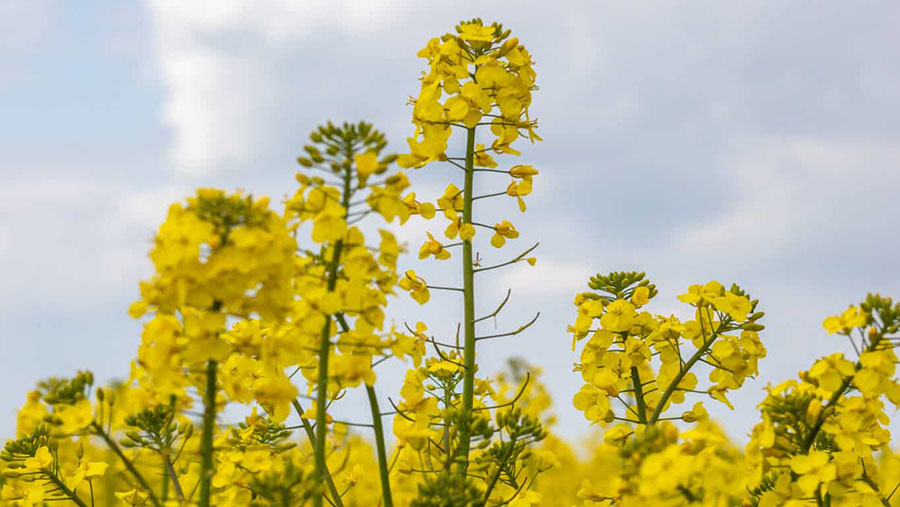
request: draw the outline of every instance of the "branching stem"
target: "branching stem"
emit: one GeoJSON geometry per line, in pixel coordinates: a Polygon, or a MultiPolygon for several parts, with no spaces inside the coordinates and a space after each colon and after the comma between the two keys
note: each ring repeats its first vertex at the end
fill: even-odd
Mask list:
{"type": "Polygon", "coordinates": [[[153,492],[145,478],[137,469],[131,460],[127,458],[121,448],[103,428],[94,421],[92,425],[94,431],[120,459],[131,474],[145,490],[151,503],[157,507],[161,507],[161,504],[153,492]]]}

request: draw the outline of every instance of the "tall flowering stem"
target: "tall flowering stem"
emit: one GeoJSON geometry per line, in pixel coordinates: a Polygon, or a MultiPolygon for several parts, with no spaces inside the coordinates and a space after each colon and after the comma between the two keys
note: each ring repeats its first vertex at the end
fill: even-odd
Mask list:
{"type": "MultiPolygon", "coordinates": [[[[374,367],[389,357],[411,357],[415,362],[424,350],[424,343],[384,326],[384,309],[397,281],[396,262],[400,247],[391,232],[379,230],[381,241],[378,245],[367,244],[365,234],[356,224],[370,215],[380,215],[388,222],[398,219],[404,223],[411,214],[400,193],[410,184],[402,172],[387,173],[396,156],[381,154],[387,143],[384,135],[365,122],[337,126],[330,123],[317,129],[310,136],[312,143],[304,146],[305,154],[297,159],[301,166],[321,172],[297,173],[300,188],[286,204],[286,217],[295,229],[307,222],[312,222],[311,238],[319,250],[301,250],[298,256],[299,271],[295,277],[299,301],[290,318],[289,335],[295,337],[288,346],[299,347],[299,369],[315,389],[315,425],[312,445],[315,457],[314,477],[318,482],[328,485],[331,495],[328,502],[339,506],[342,502],[328,470],[329,404],[342,396],[343,390],[365,384],[373,418],[372,424],[361,424],[373,428],[378,453],[383,505],[392,506],[381,414],[373,385],[376,377],[374,367]],[[301,368],[311,362],[315,368],[301,368]]],[[[312,496],[313,505],[323,505],[327,497],[320,487],[312,496]]],[[[306,428],[308,422],[296,399],[293,403],[306,428]]]]}
{"type": "Polygon", "coordinates": [[[421,497],[458,504],[511,502],[530,493],[514,471],[527,461],[524,448],[544,437],[540,424],[526,417],[506,416],[515,409],[515,400],[507,404],[498,403],[488,381],[478,377],[477,345],[480,340],[517,335],[534,323],[534,319],[514,331],[478,336],[477,324],[497,315],[505,302],[491,315],[477,317],[476,273],[505,267],[520,262],[535,263],[534,257],[525,257],[535,248],[485,267],[475,244],[476,231],[487,231],[492,248],[500,249],[520,234],[509,220],[497,220],[493,226],[476,220],[474,204],[490,198],[513,197],[522,213],[526,208],[523,197],[529,194],[536,169],[525,164],[499,170],[493,155],[520,155],[511,145],[521,137],[540,141],[529,113],[535,77],[531,55],[498,22],[487,26],[479,18],[458,24],[455,33],[431,39],[419,55],[429,61],[429,72],[422,76],[421,91],[413,103],[414,136],[408,139],[410,153],[399,156],[399,166],[418,168],[434,162],[444,162],[463,172],[461,188],[451,182],[435,204],[406,201],[412,210],[428,220],[439,210],[448,222],[444,233],[447,243],[428,233],[428,239],[419,250],[419,259],[448,260],[456,247],[461,247],[461,283],[433,285],[410,269],[399,283],[420,304],[426,303],[434,290],[462,295],[464,309],[456,342],[428,337],[426,324],[417,322],[415,333],[433,344],[438,357],[431,358],[425,367],[409,372],[393,430],[399,439],[400,453],[416,452],[429,473],[420,489],[421,497]],[[475,177],[478,172],[506,175],[511,178],[505,189],[480,190],[475,177]],[[448,155],[448,143],[454,129],[465,132],[465,152],[456,156],[448,155]],[[421,396],[425,380],[438,388],[429,400],[421,396]],[[479,143],[480,127],[488,127],[493,138],[491,142],[479,143]],[[517,436],[507,440],[494,441],[498,432],[517,436]],[[474,444],[492,451],[483,455],[472,452],[474,444]],[[472,482],[484,472],[484,485],[472,482]],[[473,459],[478,461],[477,472],[471,466],[473,459]]]}

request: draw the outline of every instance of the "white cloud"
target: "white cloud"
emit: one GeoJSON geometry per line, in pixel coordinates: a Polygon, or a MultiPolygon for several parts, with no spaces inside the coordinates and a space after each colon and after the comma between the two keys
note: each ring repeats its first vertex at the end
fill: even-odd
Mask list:
{"type": "MultiPolygon", "coordinates": [[[[743,143],[726,156],[724,164],[733,169],[733,186],[726,191],[735,199],[732,208],[723,215],[703,223],[687,224],[676,241],[678,251],[695,254],[703,252],[711,256],[723,255],[725,262],[753,258],[756,263],[776,256],[816,238],[833,237],[835,243],[842,242],[841,236],[852,232],[871,220],[878,220],[878,216],[867,216],[871,210],[889,207],[900,179],[900,142],[866,139],[801,138],[797,139],[774,139],[743,143]]],[[[717,192],[723,189],[710,188],[709,192],[717,192]]]]}
{"type": "Polygon", "coordinates": [[[364,33],[384,26],[383,21],[397,13],[395,2],[370,0],[345,0],[334,2],[316,2],[225,0],[210,2],[191,2],[156,0],[146,3],[153,20],[155,56],[166,90],[163,118],[175,134],[170,156],[177,170],[187,174],[205,174],[219,164],[250,162],[265,144],[267,113],[278,107],[271,102],[285,87],[307,86],[311,83],[285,83],[280,74],[282,67],[298,64],[295,58],[279,57],[287,47],[295,57],[310,43],[317,48],[318,39],[332,31],[364,33]]]}
{"type": "Polygon", "coordinates": [[[152,232],[165,220],[169,204],[182,200],[190,193],[187,189],[180,186],[167,186],[128,193],[123,196],[118,197],[115,203],[117,214],[122,223],[130,225],[134,224],[152,232]]]}
{"type": "MultiPolygon", "coordinates": [[[[535,255],[538,259],[535,265],[531,266],[525,262],[518,262],[500,276],[496,284],[491,284],[501,292],[505,292],[507,287],[512,289],[514,293],[530,294],[540,299],[561,297],[569,300],[577,292],[582,291],[584,286],[590,275],[595,272],[588,264],[579,262],[575,263],[568,263],[555,260],[548,255],[535,255]]],[[[505,250],[512,251],[508,246],[505,250]]]]}
{"type": "Polygon", "coordinates": [[[0,192],[0,278],[5,281],[0,295],[0,307],[9,312],[31,305],[72,309],[103,304],[119,296],[149,271],[149,261],[146,257],[155,228],[165,217],[167,205],[183,195],[181,189],[170,187],[147,190],[135,190],[123,185],[81,178],[16,178],[0,192]]]}
{"type": "Polygon", "coordinates": [[[0,54],[21,52],[30,49],[45,36],[52,20],[52,11],[46,0],[31,0],[26,2],[18,2],[8,1],[0,2],[0,54]]]}
{"type": "MultiPolygon", "coordinates": [[[[579,382],[568,366],[574,360],[564,330],[572,315],[571,298],[597,270],[646,269],[664,292],[657,309],[666,314],[685,285],[711,275],[752,285],[766,309],[773,381],[785,377],[782,357],[806,366],[814,353],[808,348],[832,293],[858,291],[875,278],[887,292],[897,285],[888,275],[897,240],[874,246],[885,252],[879,262],[860,262],[868,245],[855,242],[864,230],[896,230],[899,149],[895,141],[896,68],[888,16],[854,6],[827,9],[813,21],[801,7],[759,4],[745,9],[686,9],[667,4],[598,4],[566,10],[526,1],[511,11],[507,4],[462,1],[444,5],[385,1],[145,1],[154,42],[153,62],[163,84],[162,115],[173,134],[169,149],[176,171],[218,186],[272,186],[289,179],[292,150],[311,125],[334,114],[375,119],[398,147],[409,132],[409,109],[402,106],[423,64],[413,54],[430,35],[447,30],[461,17],[498,15],[534,52],[539,74],[535,105],[546,141],[528,149],[523,160],[542,170],[525,219],[498,209],[496,218],[511,218],[522,232],[521,247],[540,239],[537,266],[522,264],[488,273],[480,281],[479,311],[491,311],[510,286],[514,294],[497,326],[515,326],[539,309],[542,318],[511,347],[546,365],[566,433],[585,427],[568,400],[579,382]],[[797,272],[812,262],[836,271],[854,262],[863,266],[843,286],[824,276],[813,276],[799,284],[797,272]],[[231,180],[212,171],[235,163],[250,168],[231,180]],[[783,280],[772,274],[786,251],[809,250],[782,265],[783,280]],[[851,256],[834,252],[841,243],[855,249],[851,256]],[[729,201],[702,201],[724,192],[729,201]],[[263,174],[271,160],[285,164],[263,174]]],[[[0,187],[0,302],[10,322],[20,324],[26,343],[65,346],[50,317],[67,311],[79,315],[72,325],[107,349],[113,336],[136,340],[137,332],[126,327],[89,327],[121,317],[138,280],[151,270],[146,255],[154,229],[164,218],[168,204],[187,193],[142,174],[129,184],[107,181],[113,170],[99,171],[91,161],[49,146],[47,151],[69,164],[59,173],[92,175],[94,179],[38,177],[49,173],[43,160],[4,165],[30,175],[0,187]]],[[[397,321],[424,319],[442,337],[452,338],[462,306],[457,294],[435,291],[432,305],[423,309],[402,294],[390,310],[397,321]]],[[[414,257],[427,229],[440,234],[444,224],[414,219],[399,233],[413,251],[402,261],[438,285],[458,282],[459,257],[420,269],[414,257]]],[[[414,184],[421,198],[435,198],[455,173],[432,167],[414,184]]],[[[747,404],[727,420],[739,435],[758,414],[747,404]]],[[[495,362],[510,352],[508,342],[498,342],[481,357],[495,362]]],[[[489,263],[520,251],[512,245],[500,251],[485,247],[489,263]]],[[[0,2],[0,27],[22,19],[4,16],[0,2]]],[[[60,362],[76,363],[75,354],[59,354],[60,362]]],[[[158,150],[153,138],[142,150],[158,150]]]]}

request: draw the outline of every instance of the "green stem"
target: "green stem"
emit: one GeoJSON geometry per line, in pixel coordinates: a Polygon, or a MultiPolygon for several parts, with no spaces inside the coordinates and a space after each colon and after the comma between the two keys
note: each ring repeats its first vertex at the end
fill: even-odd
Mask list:
{"type": "Polygon", "coordinates": [[[168,471],[166,468],[164,463],[162,477],[161,500],[164,505],[168,499],[169,479],[168,471]]]}
{"type": "MultiPolygon", "coordinates": [[[[656,423],[661,415],[664,408],[672,394],[686,375],[696,362],[700,360],[718,336],[719,328],[711,333],[710,339],[704,341],[702,345],[683,366],[675,377],[663,393],[647,423],[649,425],[656,423]]],[[[703,328],[703,312],[701,312],[700,319],[701,331],[703,328]]]]}
{"type": "Polygon", "coordinates": [[[384,435],[380,411],[374,387],[366,384],[366,390],[372,414],[380,476],[383,499],[385,507],[393,507],[393,502],[391,493],[384,435]]]}
{"type": "Polygon", "coordinates": [[[45,470],[44,473],[55,486],[77,505],[81,507],[87,507],[86,503],[78,497],[76,493],[66,486],[64,482],[59,479],[56,475],[45,470]]]}
{"type": "Polygon", "coordinates": [[[178,498],[182,500],[184,499],[184,495],[176,472],[171,461],[167,455],[163,455],[164,464],[166,472],[164,475],[164,481],[168,478],[172,480],[173,487],[178,498]]]}
{"type": "Polygon", "coordinates": [[[156,497],[148,483],[132,462],[125,455],[119,446],[103,428],[94,421],[91,424],[96,434],[102,438],[107,445],[121,460],[131,474],[138,482],[147,493],[149,499],[153,505],[160,507],[162,505],[156,497]]]}
{"type": "MultiPolygon", "coordinates": [[[[331,317],[328,316],[321,332],[319,353],[317,397],[316,402],[316,436],[314,448],[315,456],[315,475],[318,480],[325,480],[327,467],[325,450],[327,429],[326,407],[328,375],[328,358],[330,350],[330,329],[331,317]]],[[[318,491],[313,498],[315,507],[321,507],[323,503],[323,492],[318,491]]]]}
{"type": "Polygon", "coordinates": [[[202,507],[209,507],[211,496],[211,480],[214,473],[213,458],[213,436],[215,431],[217,380],[217,362],[210,359],[207,363],[206,376],[206,388],[204,398],[204,410],[201,443],[200,495],[198,504],[202,507]]]}
{"type": "MultiPolygon", "coordinates": [[[[328,360],[331,344],[330,340],[332,315],[328,315],[323,326],[320,338],[318,369],[316,409],[316,442],[314,447],[315,455],[315,475],[318,480],[325,481],[327,474],[326,451],[327,420],[326,416],[328,376],[328,360]]],[[[334,244],[332,256],[327,267],[328,278],[327,283],[327,292],[333,292],[336,286],[343,244],[343,239],[339,239],[334,244]]],[[[343,180],[343,191],[341,203],[345,210],[344,215],[345,221],[351,195],[351,166],[347,164],[344,171],[343,180]]],[[[320,490],[313,497],[313,506],[318,507],[323,507],[324,492],[320,490]]],[[[345,154],[348,160],[352,160],[353,147],[348,145],[345,149],[345,154]]]]}
{"type": "MultiPolygon", "coordinates": [[[[855,373],[862,369],[862,363],[858,360],[854,366],[854,374],[849,376],[843,380],[840,386],[832,395],[827,405],[823,407],[813,426],[803,442],[802,453],[807,454],[811,448],[828,415],[833,412],[841,397],[845,395],[855,377],[855,373]]],[[[882,334],[877,334],[873,338],[870,344],[862,353],[869,352],[877,349],[880,344],[882,338],[882,334]]]]}
{"type": "Polygon", "coordinates": [[[637,409],[637,414],[640,421],[645,424],[647,423],[646,414],[646,408],[643,396],[641,383],[637,367],[633,366],[631,368],[631,375],[637,409]]]}
{"type": "MultiPolygon", "coordinates": [[[[474,402],[475,352],[475,317],[473,256],[472,239],[463,240],[463,260],[464,320],[464,349],[463,353],[464,367],[462,411],[459,431],[460,437],[460,452],[462,472],[464,476],[468,464],[472,420],[472,410],[474,402]]],[[[468,128],[465,162],[465,179],[463,193],[464,201],[462,223],[472,223],[474,177],[475,128],[468,128]]]]}
{"type": "Polygon", "coordinates": [[[486,505],[503,469],[511,458],[511,456],[515,449],[515,445],[517,440],[516,437],[511,437],[510,445],[502,460],[497,463],[497,469],[488,482],[484,498],[484,504],[486,505]]]}
{"type": "MultiPolygon", "coordinates": [[[[367,384],[366,389],[372,415],[373,423],[373,428],[375,435],[380,477],[383,495],[383,499],[385,507],[393,507],[392,495],[390,488],[389,473],[390,471],[387,463],[386,450],[383,427],[380,411],[374,387],[367,384]]],[[[343,313],[339,312],[335,317],[341,328],[345,332],[349,331],[349,326],[343,313]]],[[[299,406],[299,402],[295,401],[295,410],[299,406]]],[[[337,494],[332,482],[333,493],[337,494]]],[[[304,422],[304,427],[308,424],[304,422]]],[[[340,503],[340,497],[338,499],[340,503]]]]}
{"type": "MultiPolygon", "coordinates": [[[[884,497],[878,485],[868,474],[865,470],[865,468],[863,465],[863,472],[861,480],[874,490],[878,497],[881,503],[885,507],[891,507],[890,501],[884,497]]],[[[828,497],[829,505],[830,503],[830,494],[828,497]]]]}
{"type": "Polygon", "coordinates": [[[445,457],[445,462],[444,467],[445,471],[449,471],[451,467],[453,457],[450,451],[451,442],[450,439],[450,406],[451,408],[450,397],[452,388],[450,387],[449,382],[444,382],[444,401],[444,414],[443,441],[445,457]]]}
{"type": "MultiPolygon", "coordinates": [[[[293,407],[300,418],[301,422],[310,444],[315,450],[316,438],[315,432],[308,420],[303,416],[304,410],[297,399],[292,401],[293,407]]],[[[326,483],[332,496],[334,505],[337,507],[343,507],[342,500],[330,473],[326,465],[325,474],[326,472],[326,483]]]]}

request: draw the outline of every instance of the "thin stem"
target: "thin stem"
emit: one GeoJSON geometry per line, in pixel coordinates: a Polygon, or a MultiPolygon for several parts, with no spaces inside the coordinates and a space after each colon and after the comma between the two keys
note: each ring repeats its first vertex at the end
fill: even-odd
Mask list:
{"type": "Polygon", "coordinates": [[[167,455],[164,455],[163,457],[165,468],[169,478],[171,479],[175,492],[179,499],[183,500],[185,498],[178,477],[174,468],[171,461],[167,455]]]}
{"type": "Polygon", "coordinates": [[[217,364],[213,359],[207,362],[206,377],[206,390],[204,398],[204,405],[203,424],[201,440],[201,454],[200,489],[199,506],[204,507],[209,507],[211,495],[211,480],[214,473],[213,460],[213,436],[215,428],[216,409],[215,405],[217,364]]]}
{"type": "Polygon", "coordinates": [[[451,452],[450,429],[451,399],[450,401],[451,392],[451,388],[448,382],[443,382],[444,394],[443,400],[444,406],[444,412],[443,443],[445,458],[444,469],[448,472],[451,468],[453,456],[451,452]]]}
{"type": "Polygon", "coordinates": [[[45,474],[53,484],[71,500],[76,504],[81,507],[87,507],[86,503],[78,497],[76,493],[66,486],[64,482],[59,479],[55,474],[45,471],[45,474]]]}
{"type": "Polygon", "coordinates": [[[169,475],[164,462],[163,466],[162,481],[162,486],[160,498],[164,505],[168,501],[169,481],[169,475]]]}
{"type": "MultiPolygon", "coordinates": [[[[318,372],[318,380],[316,400],[316,436],[314,448],[315,458],[315,475],[318,480],[325,480],[327,467],[325,450],[327,431],[327,416],[326,412],[328,375],[328,358],[331,344],[329,339],[330,331],[331,317],[327,316],[320,337],[320,342],[318,372]]],[[[313,498],[315,507],[321,507],[323,503],[323,493],[319,492],[313,498]]]]}
{"type": "MultiPolygon", "coordinates": [[[[843,380],[840,386],[832,395],[828,403],[821,411],[809,433],[804,440],[802,450],[804,454],[808,453],[826,419],[835,408],[840,399],[846,392],[850,386],[857,372],[862,368],[862,363],[858,360],[855,364],[854,373],[843,380]]],[[[881,342],[883,335],[877,334],[872,339],[871,343],[866,347],[865,352],[875,351],[881,342]]]]}
{"type": "Polygon", "coordinates": [[[531,247],[512,260],[499,264],[491,266],[475,269],[474,272],[477,273],[490,270],[500,268],[521,261],[527,255],[535,249],[536,249],[539,243],[537,243],[531,247]]]}
{"type": "MultiPolygon", "coordinates": [[[[500,191],[502,192],[498,192],[487,194],[481,195],[473,197],[473,200],[477,200],[481,199],[507,195],[507,191],[500,191]]],[[[488,227],[493,229],[493,227],[488,227]]]]}
{"type": "Polygon", "coordinates": [[[377,397],[373,386],[366,384],[366,390],[372,415],[376,443],[376,447],[383,499],[385,507],[393,507],[386,454],[384,434],[377,397]]]}
{"type": "Polygon", "coordinates": [[[890,501],[882,495],[881,491],[877,483],[871,478],[867,472],[865,467],[865,463],[861,460],[863,471],[861,479],[865,483],[874,490],[883,506],[887,507],[891,507],[890,501]]]}
{"type": "Polygon", "coordinates": [[[92,426],[96,434],[102,438],[107,445],[120,459],[132,475],[145,490],[151,503],[158,507],[162,505],[154,494],[148,483],[135,466],[124,454],[120,447],[102,427],[93,421],[92,426]]]}
{"type": "Polygon", "coordinates": [[[443,290],[447,291],[464,292],[464,289],[460,288],[454,287],[439,286],[427,285],[427,288],[431,290],[443,290]]]}
{"type": "Polygon", "coordinates": [[[510,440],[510,445],[502,460],[497,465],[497,469],[488,482],[485,492],[483,502],[486,505],[503,469],[509,460],[515,448],[516,438],[514,435],[510,440]]]}
{"type": "MultiPolygon", "coordinates": [[[[311,446],[315,449],[316,435],[314,430],[308,420],[303,415],[304,411],[298,400],[292,400],[292,405],[300,420],[311,446]]],[[[334,499],[333,505],[339,507],[343,507],[342,501],[332,477],[327,467],[325,468],[326,477],[326,483],[332,496],[334,499]]]]}
{"type": "Polygon", "coordinates": [[[646,408],[643,396],[638,369],[634,365],[631,368],[631,376],[634,389],[634,392],[637,409],[637,414],[641,422],[646,423],[646,408]]]}
{"type": "MultiPolygon", "coordinates": [[[[475,321],[474,276],[472,240],[468,239],[463,242],[463,255],[464,315],[464,348],[463,355],[465,367],[463,382],[462,418],[459,430],[460,434],[461,473],[465,474],[468,465],[471,431],[471,421],[474,396],[475,358],[475,321]]],[[[463,193],[463,223],[472,223],[474,177],[475,128],[468,128],[467,135],[464,188],[463,193]]]]}
{"type": "Polygon", "coordinates": [[[476,337],[475,340],[479,341],[487,339],[491,339],[501,337],[512,336],[517,335],[527,329],[531,326],[537,321],[540,316],[540,312],[538,312],[534,318],[514,331],[476,337]]]}
{"type": "MultiPolygon", "coordinates": [[[[719,329],[712,331],[709,339],[704,341],[700,348],[691,356],[684,366],[674,378],[663,393],[647,423],[654,424],[659,418],[670,397],[693,365],[700,360],[718,336],[719,329]]],[[[703,312],[701,312],[699,318],[700,319],[701,331],[705,338],[705,333],[703,325],[703,312]]]]}
{"type": "Polygon", "coordinates": [[[508,301],[510,297],[511,293],[511,289],[509,288],[506,296],[499,305],[492,313],[479,318],[474,320],[476,323],[493,317],[496,317],[508,301]]]}
{"type": "MultiPolygon", "coordinates": [[[[326,481],[327,471],[326,455],[325,451],[327,430],[327,412],[328,358],[331,346],[330,333],[332,316],[328,316],[323,326],[320,338],[318,369],[318,380],[316,402],[316,443],[314,447],[315,455],[315,474],[318,480],[326,481]]],[[[343,245],[343,238],[335,242],[333,253],[328,266],[327,290],[331,293],[335,290],[343,245]]],[[[352,177],[350,165],[348,163],[344,172],[342,203],[346,211],[351,195],[350,186],[352,177]]],[[[322,507],[324,494],[320,491],[313,496],[313,506],[322,507]]],[[[345,146],[345,155],[349,161],[352,157],[352,146],[345,146]]]]}

